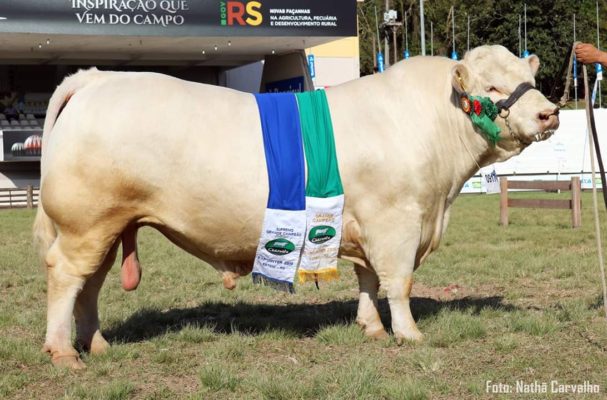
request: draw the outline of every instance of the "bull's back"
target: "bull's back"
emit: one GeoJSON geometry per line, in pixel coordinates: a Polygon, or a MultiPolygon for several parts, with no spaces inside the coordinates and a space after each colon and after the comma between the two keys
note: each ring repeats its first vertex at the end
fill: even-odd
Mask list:
{"type": "Polygon", "coordinates": [[[46,158],[47,175],[43,183],[43,192],[56,192],[56,196],[44,196],[50,210],[69,208],[77,214],[104,215],[103,211],[90,213],[95,207],[117,212],[170,229],[177,239],[190,237],[207,252],[230,251],[238,246],[229,244],[235,237],[256,242],[267,197],[267,177],[258,111],[253,95],[222,88],[189,82],[154,73],[126,73],[108,72],[107,77],[98,80],[76,93],[67,104],[50,135],[46,158]],[[65,186],[71,190],[79,195],[66,195],[65,186]],[[63,195],[58,191],[63,186],[63,195]]]}

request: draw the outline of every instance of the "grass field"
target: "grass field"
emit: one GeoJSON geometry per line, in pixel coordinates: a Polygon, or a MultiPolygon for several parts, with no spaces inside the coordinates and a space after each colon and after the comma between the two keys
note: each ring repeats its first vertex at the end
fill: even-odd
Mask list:
{"type": "MultiPolygon", "coordinates": [[[[0,212],[0,398],[31,399],[350,399],[607,398],[607,324],[602,316],[602,301],[589,193],[583,195],[583,228],[572,230],[568,211],[513,209],[509,228],[498,227],[499,201],[497,196],[462,196],[455,203],[450,226],[439,250],[416,272],[412,310],[426,341],[397,347],[394,340],[370,341],[364,337],[354,322],[357,303],[357,286],[353,269],[347,264],[341,265],[342,279],[336,283],[299,287],[295,296],[253,286],[249,277],[242,278],[234,291],[225,290],[216,271],[177,248],[149,228],[140,233],[140,254],[144,270],[142,283],[134,293],[121,291],[118,266],[113,267],[100,296],[101,329],[113,348],[103,357],[82,356],[89,368],[76,372],[53,369],[48,356],[41,353],[45,324],[45,277],[32,251],[30,232],[34,213],[26,210],[0,212]],[[486,393],[486,380],[515,386],[516,381],[548,383],[548,394],[498,395],[486,393]],[[599,384],[601,393],[583,396],[551,394],[550,380],[568,384],[599,384]]],[[[388,303],[381,297],[382,318],[389,327],[388,303]]]]}

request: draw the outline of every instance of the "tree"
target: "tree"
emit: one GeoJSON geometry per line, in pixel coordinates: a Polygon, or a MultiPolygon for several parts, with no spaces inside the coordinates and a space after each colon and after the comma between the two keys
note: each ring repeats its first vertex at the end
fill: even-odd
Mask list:
{"type": "MultiPolygon", "coordinates": [[[[525,1],[508,2],[495,0],[462,1],[442,0],[426,0],[424,4],[426,25],[426,53],[430,55],[430,21],[433,25],[434,54],[440,56],[450,56],[452,43],[451,16],[450,10],[453,5],[456,29],[455,40],[457,51],[461,59],[466,50],[467,38],[466,26],[468,14],[470,18],[470,48],[486,44],[499,44],[506,47],[515,54],[519,56],[519,15],[522,19],[525,1]]],[[[549,95],[553,85],[557,83],[556,93],[561,94],[564,77],[558,76],[569,49],[573,42],[573,14],[576,14],[577,40],[596,44],[596,2],[592,0],[528,0],[527,5],[527,42],[530,53],[537,54],[541,61],[541,67],[536,78],[537,86],[544,94],[549,95]]],[[[376,35],[374,8],[377,7],[380,23],[383,19],[385,0],[367,0],[359,4],[359,29],[361,48],[361,75],[373,73],[373,56],[371,41],[376,35]]],[[[402,10],[408,11],[409,49],[413,56],[420,53],[419,0],[391,0],[391,7],[399,11],[399,19],[402,19],[402,10]]],[[[603,0],[599,5],[601,39],[607,32],[607,5],[603,0]]],[[[402,58],[403,36],[401,30],[396,45],[402,58]]],[[[594,68],[590,67],[589,72],[594,78],[594,68]]],[[[379,30],[382,41],[385,34],[379,30]]],[[[601,40],[607,47],[607,40],[601,40]]],[[[607,93],[607,83],[604,88],[607,93]]]]}

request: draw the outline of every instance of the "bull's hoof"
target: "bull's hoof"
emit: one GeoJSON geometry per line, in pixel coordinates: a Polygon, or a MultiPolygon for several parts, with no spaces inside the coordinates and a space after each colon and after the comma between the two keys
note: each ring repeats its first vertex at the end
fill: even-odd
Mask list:
{"type": "Polygon", "coordinates": [[[385,329],[381,328],[380,329],[372,330],[364,330],[364,334],[368,337],[377,340],[383,340],[388,338],[389,336],[385,329]]]}
{"type": "Polygon", "coordinates": [[[230,276],[224,276],[223,279],[223,287],[229,290],[233,290],[235,287],[236,289],[236,283],[234,279],[230,276]]]}
{"type": "Polygon", "coordinates": [[[79,350],[88,352],[93,355],[100,355],[106,353],[110,346],[110,345],[103,337],[98,330],[89,341],[78,337],[76,343],[79,350]]]}
{"type": "Polygon", "coordinates": [[[78,370],[86,368],[86,365],[82,361],[76,351],[72,349],[61,353],[57,351],[52,351],[49,345],[45,344],[42,349],[42,352],[50,353],[51,357],[51,361],[55,367],[60,368],[66,368],[74,370],[78,370]]]}
{"type": "Polygon", "coordinates": [[[55,367],[62,368],[66,368],[74,370],[78,370],[86,368],[86,365],[82,361],[79,356],[76,356],[69,354],[65,355],[52,355],[52,362],[55,367]]]}
{"type": "Polygon", "coordinates": [[[407,342],[413,342],[418,343],[423,341],[423,335],[419,330],[415,329],[416,330],[411,330],[404,333],[396,333],[395,336],[397,345],[400,346],[406,343],[407,342]]]}
{"type": "Polygon", "coordinates": [[[98,333],[97,332],[93,338],[90,348],[90,353],[93,355],[100,355],[104,354],[109,350],[110,346],[110,344],[98,333]]]}
{"type": "Polygon", "coordinates": [[[388,338],[389,336],[381,323],[377,323],[372,327],[360,320],[355,321],[363,331],[365,336],[373,339],[380,340],[388,338]]]}

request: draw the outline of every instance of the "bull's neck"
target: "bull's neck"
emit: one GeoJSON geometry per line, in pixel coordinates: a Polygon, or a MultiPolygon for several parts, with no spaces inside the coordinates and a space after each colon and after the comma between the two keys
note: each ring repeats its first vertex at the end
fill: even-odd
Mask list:
{"type": "Polygon", "coordinates": [[[448,150],[451,156],[443,158],[451,167],[453,182],[450,190],[449,197],[454,198],[459,193],[465,182],[477,173],[479,169],[495,162],[497,158],[494,145],[489,142],[482,134],[474,129],[470,118],[464,111],[459,108],[459,99],[455,91],[452,95],[448,106],[451,111],[446,113],[442,116],[443,120],[441,126],[451,126],[452,130],[449,139],[449,146],[448,150]]]}
{"type": "Polygon", "coordinates": [[[413,76],[415,72],[398,65],[389,69],[385,73],[363,78],[346,84],[331,88],[328,93],[332,108],[339,108],[340,115],[335,122],[339,122],[340,117],[352,120],[363,118],[367,123],[354,126],[347,121],[343,124],[351,128],[346,131],[335,130],[338,142],[348,143],[348,147],[363,159],[369,159],[369,154],[381,154],[386,159],[398,159],[404,174],[422,173],[424,178],[433,180],[428,190],[439,191],[449,202],[457,195],[466,181],[478,171],[478,166],[486,166],[494,161],[493,151],[487,140],[475,131],[469,118],[459,107],[454,97],[450,79],[450,65],[446,64],[442,73],[444,79],[433,80],[427,77],[421,77],[426,80],[421,85],[413,76]],[[381,143],[371,143],[372,139],[381,143]]]}

